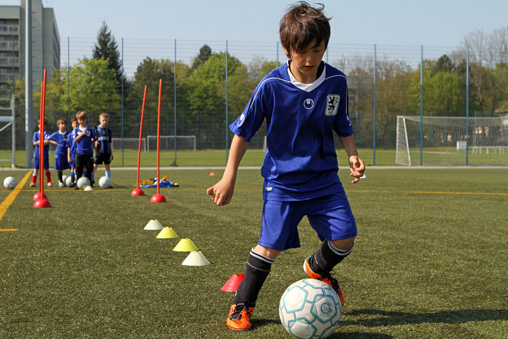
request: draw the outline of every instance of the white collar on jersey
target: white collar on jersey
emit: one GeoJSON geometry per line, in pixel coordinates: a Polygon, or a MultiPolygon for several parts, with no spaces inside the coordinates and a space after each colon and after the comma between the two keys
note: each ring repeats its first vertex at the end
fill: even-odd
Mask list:
{"type": "Polygon", "coordinates": [[[287,69],[290,79],[291,83],[296,87],[304,91],[309,92],[310,92],[316,88],[325,80],[326,76],[326,64],[319,78],[315,81],[312,83],[308,84],[304,84],[298,81],[294,76],[291,71],[289,67],[289,63],[290,61],[288,59],[287,65],[287,69]]]}

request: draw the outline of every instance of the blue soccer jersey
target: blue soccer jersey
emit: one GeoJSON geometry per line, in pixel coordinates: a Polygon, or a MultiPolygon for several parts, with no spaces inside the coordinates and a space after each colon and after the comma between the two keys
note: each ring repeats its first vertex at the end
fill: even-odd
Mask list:
{"type": "MultiPolygon", "coordinates": [[[[44,160],[49,159],[49,145],[44,145],[44,160]]],[[[33,143],[39,141],[40,137],[40,131],[35,131],[33,137],[33,143]]],[[[34,153],[34,159],[39,159],[39,152],[40,154],[39,146],[35,146],[34,153]]],[[[44,131],[44,138],[45,140],[49,140],[50,138],[50,134],[46,131],[44,131]]]]}
{"type": "Polygon", "coordinates": [[[352,135],[353,131],[348,114],[348,96],[346,77],[344,73],[324,62],[324,68],[318,79],[311,84],[303,84],[297,81],[289,70],[289,64],[285,64],[269,73],[258,85],[245,110],[235,122],[229,126],[232,132],[250,141],[265,119],[267,128],[267,149],[261,173],[265,180],[263,194],[265,200],[296,201],[311,199],[334,193],[341,187],[338,175],[338,164],[333,135],[334,130],[339,136],[346,137],[352,135]]]}
{"type": "Polygon", "coordinates": [[[67,131],[63,133],[59,132],[61,131],[56,131],[50,136],[50,140],[54,141],[58,143],[55,150],[55,157],[62,157],[67,158],[67,149],[69,145],[68,143],[69,141],[71,132],[67,131]]]}
{"type": "MultiPolygon", "coordinates": [[[[84,129],[86,129],[86,134],[77,141],[74,141],[74,142],[76,149],[76,153],[83,155],[93,154],[92,143],[92,141],[94,134],[93,128],[92,128],[88,126],[84,129]]],[[[75,131],[75,139],[83,132],[82,128],[78,126],[75,131]]]]}

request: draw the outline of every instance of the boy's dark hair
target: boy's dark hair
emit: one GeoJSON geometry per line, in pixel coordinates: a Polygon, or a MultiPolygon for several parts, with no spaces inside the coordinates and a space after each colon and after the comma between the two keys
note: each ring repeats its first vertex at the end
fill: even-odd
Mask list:
{"type": "Polygon", "coordinates": [[[305,50],[315,40],[317,46],[324,42],[326,48],[330,38],[330,27],[329,20],[332,18],[328,18],[323,14],[324,4],[316,4],[320,7],[314,8],[305,1],[301,1],[290,6],[288,10],[281,20],[279,30],[281,43],[288,53],[291,51],[299,52],[305,50]]]}
{"type": "Polygon", "coordinates": [[[77,120],[74,116],[72,119],[71,117],[71,125],[73,122],[77,122],[77,120]]]}
{"type": "Polygon", "coordinates": [[[66,120],[62,118],[63,119],[58,119],[57,124],[58,125],[61,123],[65,124],[66,125],[67,125],[67,121],[66,120]]]}

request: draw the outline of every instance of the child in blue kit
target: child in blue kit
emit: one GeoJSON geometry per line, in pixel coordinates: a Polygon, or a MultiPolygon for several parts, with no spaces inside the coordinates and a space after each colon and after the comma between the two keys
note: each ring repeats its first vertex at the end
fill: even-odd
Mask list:
{"type": "Polygon", "coordinates": [[[63,187],[66,185],[63,181],[63,171],[70,168],[68,160],[68,144],[70,133],[67,129],[67,121],[64,119],[59,119],[57,122],[57,126],[58,130],[50,136],[50,142],[56,145],[55,154],[54,165],[54,169],[57,170],[58,177],[59,183],[59,187],[63,187]]]}
{"type": "Polygon", "coordinates": [[[67,159],[70,166],[70,172],[71,182],[68,187],[74,187],[76,186],[75,179],[75,161],[76,145],[74,142],[75,137],[77,136],[76,131],[78,125],[77,120],[74,116],[71,120],[71,125],[73,129],[68,138],[68,146],[67,153],[68,151],[67,159]]]}
{"type": "Polygon", "coordinates": [[[267,149],[261,171],[264,178],[262,224],[260,237],[257,245],[251,250],[247,260],[244,278],[238,288],[226,322],[228,327],[235,330],[245,330],[251,327],[250,319],[259,293],[275,259],[282,251],[300,246],[297,226],[305,215],[323,243],[315,253],[303,260],[304,274],[327,283],[335,290],[343,303],[345,299],[337,281],[329,272],[351,252],[357,232],[356,223],[343,187],[338,176],[338,163],[333,136],[335,132],[346,150],[352,183],[357,183],[365,170],[364,163],[357,153],[351,122],[348,115],[348,95],[346,77],[344,73],[322,61],[330,36],[329,19],[323,13],[323,6],[315,8],[302,1],[290,7],[280,23],[280,39],[288,59],[287,63],[269,73],[258,85],[245,109],[238,119],[230,125],[230,129],[235,135],[232,141],[227,166],[221,180],[207,191],[217,206],[224,206],[231,203],[239,164],[248,147],[250,141],[265,120],[267,129],[267,149]]]}
{"type": "MultiPolygon", "coordinates": [[[[92,188],[93,186],[93,150],[92,146],[95,140],[93,128],[87,125],[87,116],[85,111],[79,111],[76,115],[78,126],[76,130],[74,141],[76,149],[75,159],[76,165],[75,163],[76,178],[77,182],[83,175],[83,169],[85,166],[86,172],[86,176],[90,181],[92,188]]],[[[77,185],[74,189],[78,189],[77,185]]]]}
{"type": "MultiPolygon", "coordinates": [[[[33,173],[31,182],[29,187],[36,187],[36,181],[40,164],[39,162],[40,158],[40,152],[39,148],[40,142],[40,120],[38,120],[37,125],[39,130],[34,132],[33,139],[34,150],[33,169],[33,173]]],[[[47,186],[52,187],[51,175],[49,169],[49,154],[50,134],[45,129],[43,138],[44,150],[44,162],[43,166],[47,179],[47,186]]],[[[45,124],[46,127],[46,121],[45,124]]]]}

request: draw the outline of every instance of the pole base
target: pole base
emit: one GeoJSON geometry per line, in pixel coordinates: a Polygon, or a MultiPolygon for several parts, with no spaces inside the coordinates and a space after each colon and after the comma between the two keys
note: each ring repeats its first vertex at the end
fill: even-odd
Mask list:
{"type": "Polygon", "coordinates": [[[40,191],[36,193],[35,193],[32,200],[35,201],[42,199],[46,199],[47,201],[47,197],[46,194],[42,193],[40,191]]]}
{"type": "Polygon", "coordinates": [[[36,200],[33,206],[35,208],[51,208],[51,206],[50,202],[46,199],[43,198],[41,199],[36,200]]]}
{"type": "Polygon", "coordinates": [[[131,192],[131,196],[143,196],[145,195],[143,191],[144,190],[139,189],[141,188],[137,188],[135,189],[131,192]]]}
{"type": "Polygon", "coordinates": [[[167,202],[166,198],[161,194],[155,194],[151,199],[151,203],[162,203],[167,202]]]}

